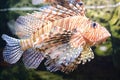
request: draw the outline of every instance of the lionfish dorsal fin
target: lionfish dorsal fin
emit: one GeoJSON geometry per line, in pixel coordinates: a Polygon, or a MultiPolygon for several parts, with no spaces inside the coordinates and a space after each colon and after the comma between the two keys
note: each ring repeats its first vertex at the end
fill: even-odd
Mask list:
{"type": "Polygon", "coordinates": [[[74,15],[76,15],[76,14],[79,15],[84,15],[85,13],[85,8],[83,2],[80,0],[43,0],[40,2],[45,3],[49,3],[53,6],[57,8],[59,8],[64,11],[64,10],[67,12],[70,10],[71,10],[75,13],[74,15]],[[63,9],[65,8],[70,9],[68,10],[66,11],[66,9],[63,9]],[[59,5],[63,7],[61,7],[57,6],[59,5]]]}
{"type": "Polygon", "coordinates": [[[49,21],[53,22],[53,21],[57,20],[68,17],[68,16],[72,16],[76,15],[76,13],[72,11],[71,10],[64,7],[60,5],[55,5],[57,6],[47,6],[41,7],[39,12],[35,12],[31,14],[27,14],[30,16],[36,17],[40,19],[40,20],[47,21],[45,22],[49,21]]]}
{"type": "Polygon", "coordinates": [[[78,0],[60,0],[62,1],[58,0],[44,0],[41,2],[45,3],[43,2],[47,3],[45,2],[50,3],[51,3],[51,5],[42,7],[38,10],[40,10],[40,12],[35,12],[31,14],[28,15],[30,15],[46,21],[53,21],[68,17],[69,16],[81,15],[84,16],[85,12],[85,10],[83,2],[78,0]]]}
{"type": "Polygon", "coordinates": [[[21,16],[18,18],[17,19],[15,22],[15,35],[16,35],[20,38],[26,38],[30,37],[32,33],[37,31],[38,28],[42,28],[42,26],[46,24],[46,22],[39,19],[35,17],[27,15],[28,16],[21,16]]]}
{"type": "Polygon", "coordinates": [[[65,4],[69,4],[65,6],[66,5],[63,5],[59,4],[63,2],[58,0],[57,1],[59,2],[56,4],[52,5],[52,4],[49,6],[47,6],[40,8],[40,12],[34,12],[25,16],[21,16],[16,20],[15,24],[16,28],[15,26],[15,31],[16,33],[15,34],[20,38],[26,38],[30,37],[33,32],[37,32],[35,31],[39,28],[45,27],[44,26],[50,22],[52,22],[56,20],[62,19],[70,16],[80,15],[84,15],[84,6],[82,2],[77,2],[80,0],[72,0],[72,3],[70,0],[66,0],[65,3],[65,4]]]}

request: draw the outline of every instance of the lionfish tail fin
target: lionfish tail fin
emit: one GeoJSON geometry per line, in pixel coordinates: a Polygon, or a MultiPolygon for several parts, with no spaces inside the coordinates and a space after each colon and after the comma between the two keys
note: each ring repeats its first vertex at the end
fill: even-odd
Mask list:
{"type": "Polygon", "coordinates": [[[23,52],[21,49],[20,44],[20,40],[7,36],[9,35],[3,34],[2,37],[2,39],[6,41],[7,44],[6,45],[3,52],[3,56],[5,61],[11,64],[13,64],[17,62],[20,58],[22,56],[23,52]]]}

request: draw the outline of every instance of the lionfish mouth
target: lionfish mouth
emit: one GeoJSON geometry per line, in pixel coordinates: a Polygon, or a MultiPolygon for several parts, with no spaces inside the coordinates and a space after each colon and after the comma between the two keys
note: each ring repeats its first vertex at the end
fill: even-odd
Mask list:
{"type": "MultiPolygon", "coordinates": [[[[105,43],[111,35],[108,31],[108,34],[99,40],[95,42],[95,45],[99,45],[105,43]]],[[[103,35],[104,35],[104,34],[103,33],[103,35]]]]}
{"type": "Polygon", "coordinates": [[[106,42],[106,41],[111,35],[107,30],[105,31],[100,34],[92,35],[92,34],[91,32],[89,35],[85,34],[87,35],[83,35],[83,37],[87,43],[88,45],[93,46],[101,44],[105,42],[106,42]],[[91,34],[91,35],[90,35],[90,34],[91,34]]]}

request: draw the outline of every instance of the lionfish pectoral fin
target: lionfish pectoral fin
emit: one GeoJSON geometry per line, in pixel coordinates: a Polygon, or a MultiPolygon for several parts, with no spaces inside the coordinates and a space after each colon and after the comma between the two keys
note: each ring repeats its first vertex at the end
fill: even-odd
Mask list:
{"type": "Polygon", "coordinates": [[[84,64],[88,61],[89,61],[94,58],[94,54],[92,50],[89,46],[85,46],[83,51],[81,52],[81,56],[80,56],[82,64],[84,64]]]}
{"type": "Polygon", "coordinates": [[[83,50],[81,52],[78,57],[75,58],[74,61],[67,65],[68,66],[62,67],[61,71],[67,73],[68,73],[74,70],[78,67],[78,65],[82,63],[83,64],[85,64],[88,60],[88,62],[92,59],[94,58],[94,54],[90,47],[88,46],[84,46],[83,50]]]}
{"type": "Polygon", "coordinates": [[[21,49],[20,44],[20,40],[7,36],[9,35],[4,34],[2,35],[3,41],[4,39],[7,43],[4,49],[3,54],[4,60],[9,63],[12,64],[16,63],[20,58],[22,56],[23,52],[21,49]]]}
{"type": "Polygon", "coordinates": [[[44,58],[44,55],[39,51],[36,50],[32,48],[27,50],[23,53],[23,60],[24,64],[26,67],[27,68],[37,68],[40,64],[44,58]]]}
{"type": "Polygon", "coordinates": [[[63,72],[67,72],[68,71],[69,73],[69,69],[67,69],[72,67],[68,67],[69,65],[69,64],[73,63],[80,54],[82,51],[82,47],[77,48],[71,47],[71,45],[67,43],[66,44],[62,44],[62,45],[56,47],[56,48],[52,53],[51,51],[50,55],[55,54],[53,55],[58,54],[58,52],[62,52],[60,53],[59,54],[56,58],[53,58],[55,59],[49,58],[45,63],[45,65],[48,70],[52,72],[58,71],[59,70],[63,72]]]}

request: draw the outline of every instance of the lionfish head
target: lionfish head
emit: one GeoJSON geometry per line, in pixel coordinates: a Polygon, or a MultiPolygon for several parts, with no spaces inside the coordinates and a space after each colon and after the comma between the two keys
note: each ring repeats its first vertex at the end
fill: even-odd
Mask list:
{"type": "Polygon", "coordinates": [[[87,26],[83,26],[81,29],[81,33],[83,37],[86,41],[88,44],[93,46],[93,45],[101,43],[106,41],[107,38],[111,36],[111,35],[106,28],[100,25],[99,23],[95,22],[89,20],[86,25],[87,26]]]}

